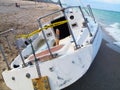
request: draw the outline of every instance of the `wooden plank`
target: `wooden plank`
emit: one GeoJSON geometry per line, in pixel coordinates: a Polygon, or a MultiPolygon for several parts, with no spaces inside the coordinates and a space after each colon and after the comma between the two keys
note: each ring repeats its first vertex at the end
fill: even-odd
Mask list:
{"type": "MultiPolygon", "coordinates": [[[[42,61],[42,62],[45,61],[52,59],[51,55],[49,54],[49,50],[45,50],[41,52],[34,55],[38,58],[36,59],[38,59],[42,61]]],[[[55,46],[49,49],[52,51],[52,53],[57,51],[61,49],[64,45],[57,45],[59,46],[55,46]]],[[[28,59],[28,60],[33,61],[34,60],[34,56],[32,54],[28,59]]]]}

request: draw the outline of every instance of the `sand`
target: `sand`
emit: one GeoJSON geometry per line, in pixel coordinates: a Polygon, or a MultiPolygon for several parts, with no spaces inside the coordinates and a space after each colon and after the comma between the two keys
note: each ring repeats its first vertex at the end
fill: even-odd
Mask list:
{"type": "MultiPolygon", "coordinates": [[[[17,34],[26,34],[31,32],[39,28],[37,20],[40,16],[48,14],[55,10],[57,10],[60,8],[57,5],[45,3],[37,3],[29,1],[15,0],[0,0],[0,32],[2,32],[10,29],[13,28],[17,34]],[[17,3],[21,6],[20,7],[16,7],[15,4],[16,3],[17,3]]],[[[12,32],[2,35],[0,35],[0,44],[4,50],[6,58],[7,58],[9,63],[17,56],[18,52],[18,51],[15,44],[14,36],[12,32]],[[3,37],[6,35],[8,35],[8,39],[12,50],[12,52],[9,48],[5,38],[3,37]]],[[[9,89],[8,89],[3,81],[1,73],[6,67],[6,65],[2,56],[1,51],[0,54],[0,90],[11,90],[9,89]]],[[[42,22],[43,23],[47,22],[48,19],[55,18],[53,17],[57,15],[55,15],[48,18],[43,19],[42,22]]]]}
{"type": "MultiPolygon", "coordinates": [[[[84,90],[97,90],[95,89],[102,90],[119,90],[120,88],[120,72],[118,68],[120,68],[120,53],[117,52],[117,51],[110,47],[112,44],[114,48],[114,45],[111,43],[115,41],[112,37],[109,36],[107,32],[103,31],[104,37],[104,39],[100,49],[93,63],[87,73],[78,81],[76,83],[65,89],[63,90],[79,90],[77,89],[84,90]],[[107,43],[108,44],[110,45],[109,47],[108,47],[107,43]]],[[[17,33],[28,33],[38,29],[38,27],[37,18],[42,15],[44,15],[53,11],[59,9],[59,7],[53,4],[39,3],[25,1],[19,0],[0,0],[0,32],[3,31],[13,28],[14,28],[17,33]],[[15,3],[17,2],[20,6],[20,9],[19,7],[15,7],[15,3]]],[[[0,36],[0,43],[5,50],[4,50],[6,54],[5,54],[10,63],[13,58],[15,58],[18,53],[18,52],[16,49],[15,43],[14,42],[13,33],[9,33],[9,36],[8,36],[12,50],[12,52],[10,51],[8,46],[3,36],[0,36]]],[[[2,78],[2,74],[1,76],[2,71],[6,66],[5,62],[3,62],[3,58],[0,52],[0,90],[10,90],[5,84],[2,78]]],[[[46,22],[49,18],[47,18],[42,21],[45,22],[46,22]]],[[[50,18],[54,18],[55,17],[50,17],[50,18]]]]}

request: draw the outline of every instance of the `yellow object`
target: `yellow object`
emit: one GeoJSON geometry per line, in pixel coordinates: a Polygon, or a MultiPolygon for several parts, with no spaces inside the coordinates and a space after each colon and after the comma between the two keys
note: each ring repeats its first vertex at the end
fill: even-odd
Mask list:
{"type": "Polygon", "coordinates": [[[42,77],[33,79],[32,78],[32,82],[33,84],[34,90],[52,90],[50,88],[49,81],[47,76],[42,77]]]}
{"type": "Polygon", "coordinates": [[[16,38],[28,38],[34,35],[35,34],[39,33],[40,31],[45,29],[45,30],[49,28],[55,27],[66,23],[69,21],[65,20],[63,21],[55,22],[55,23],[47,25],[40,29],[36,30],[29,34],[25,35],[26,34],[17,35],[16,38]]]}

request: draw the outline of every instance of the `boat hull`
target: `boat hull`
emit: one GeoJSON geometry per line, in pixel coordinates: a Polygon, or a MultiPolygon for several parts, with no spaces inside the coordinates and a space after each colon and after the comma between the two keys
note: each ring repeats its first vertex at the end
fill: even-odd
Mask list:
{"type": "MultiPolygon", "coordinates": [[[[52,90],[59,90],[64,88],[72,84],[78,80],[86,73],[94,59],[97,54],[101,44],[102,40],[102,32],[100,27],[99,27],[97,32],[94,34],[96,34],[94,38],[90,44],[89,44],[84,47],[84,46],[79,49],[75,50],[75,52],[67,55],[63,55],[58,58],[56,58],[52,60],[46,62],[40,63],[39,64],[40,69],[41,73],[41,76],[48,76],[49,81],[51,89],[52,90]]],[[[38,78],[38,76],[35,65],[33,65],[23,68],[22,67],[15,69],[13,69],[9,71],[4,71],[2,74],[5,81],[5,82],[10,89],[15,90],[34,90],[33,88],[32,79],[37,78],[38,78]],[[31,77],[27,77],[28,74],[31,77]],[[20,82],[23,81],[22,83],[20,82]]]]}

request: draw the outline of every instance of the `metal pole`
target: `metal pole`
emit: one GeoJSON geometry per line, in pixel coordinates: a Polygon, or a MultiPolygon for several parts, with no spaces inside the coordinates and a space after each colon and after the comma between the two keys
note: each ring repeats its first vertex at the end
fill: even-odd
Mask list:
{"type": "Polygon", "coordinates": [[[30,39],[29,41],[31,45],[32,51],[35,59],[35,63],[37,71],[39,78],[41,76],[40,67],[39,66],[38,59],[36,57],[34,48],[32,44],[32,41],[30,39]]]}
{"type": "Polygon", "coordinates": [[[24,66],[25,68],[26,66],[26,65],[24,61],[24,59],[22,55],[21,51],[17,42],[16,40],[16,45],[19,53],[24,66]]]}
{"type": "MultiPolygon", "coordinates": [[[[69,30],[69,31],[72,36],[73,40],[75,44],[76,49],[78,49],[79,48],[77,44],[73,33],[68,22],[67,23],[69,30]]],[[[67,17],[64,11],[64,8],[63,11],[62,11],[64,15],[66,20],[67,20],[67,17]]],[[[62,4],[60,0],[59,0],[59,4],[62,9],[62,4]]]]}
{"type": "Polygon", "coordinates": [[[8,39],[8,35],[6,35],[4,36],[8,44],[9,49],[11,52],[12,54],[12,49],[8,39]]]}
{"type": "MultiPolygon", "coordinates": [[[[24,66],[25,68],[27,66],[24,61],[24,59],[22,55],[21,51],[18,44],[16,40],[16,37],[15,37],[14,37],[17,48],[19,53],[24,66]]],[[[16,36],[16,34],[14,30],[13,29],[13,34],[16,36]]]]}
{"type": "Polygon", "coordinates": [[[61,8],[62,8],[62,4],[60,0],[58,1],[61,8]]]}
{"type": "Polygon", "coordinates": [[[89,11],[91,15],[94,20],[95,24],[96,22],[96,21],[91,8],[90,5],[87,5],[89,11]]]}
{"type": "MultiPolygon", "coordinates": [[[[50,54],[53,58],[53,55],[50,49],[50,47],[47,40],[44,30],[42,30],[42,33],[43,35],[48,48],[50,54]]],[[[40,19],[38,20],[40,28],[42,28],[42,25],[40,19]]]]}
{"type": "MultiPolygon", "coordinates": [[[[69,30],[70,33],[73,39],[73,41],[75,44],[76,49],[78,49],[80,47],[78,46],[73,33],[71,28],[70,27],[69,23],[67,21],[67,23],[69,30]]],[[[67,16],[65,14],[63,10],[63,13],[65,17],[66,21],[67,20],[67,16]]]]}
{"type": "Polygon", "coordinates": [[[90,36],[92,36],[92,32],[91,34],[90,29],[87,22],[83,12],[81,7],[79,5],[79,8],[83,17],[86,24],[89,32],[90,34],[90,36]]]}
{"type": "Polygon", "coordinates": [[[1,46],[0,44],[0,50],[3,56],[4,60],[6,63],[8,70],[10,70],[11,69],[9,65],[6,57],[4,51],[1,46]]]}
{"type": "Polygon", "coordinates": [[[89,12],[86,10],[85,6],[82,2],[83,1],[79,0],[81,3],[83,8],[88,15],[90,16],[89,12]]]}

